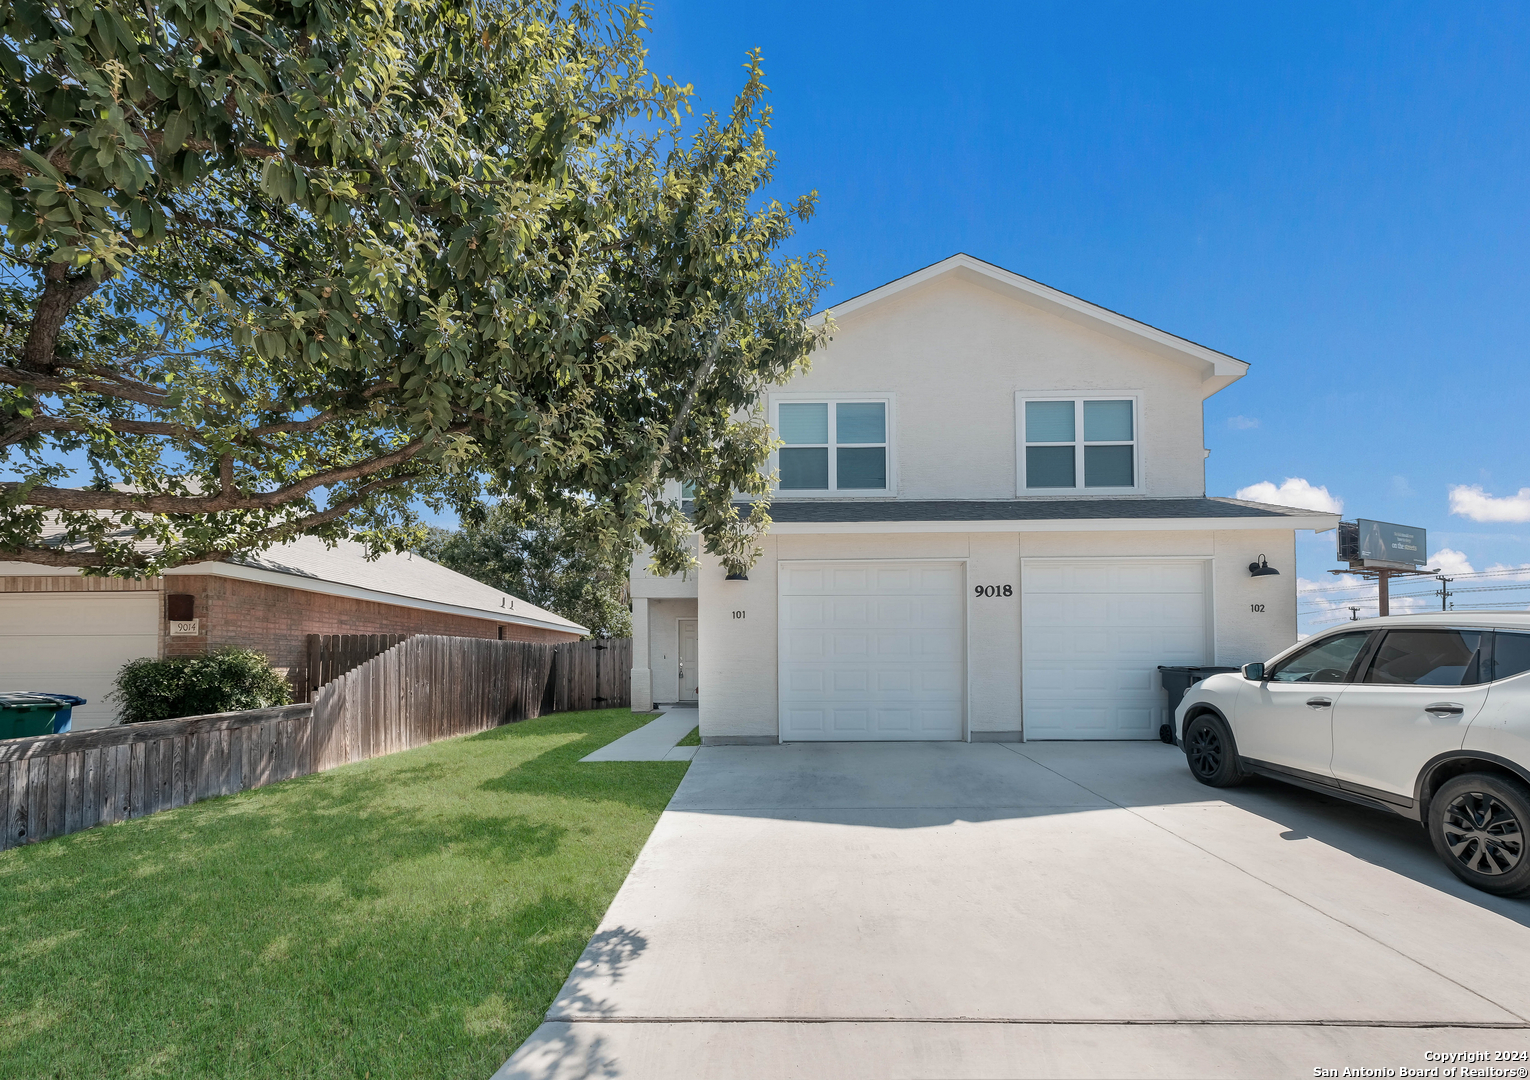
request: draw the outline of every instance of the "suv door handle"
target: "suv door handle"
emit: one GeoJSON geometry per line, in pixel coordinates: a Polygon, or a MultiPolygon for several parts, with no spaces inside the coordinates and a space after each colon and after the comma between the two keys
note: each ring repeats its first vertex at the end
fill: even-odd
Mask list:
{"type": "Polygon", "coordinates": [[[1314,709],[1331,707],[1332,703],[1331,699],[1323,697],[1314,697],[1308,699],[1306,703],[1309,707],[1314,709]]]}
{"type": "Polygon", "coordinates": [[[1464,711],[1463,706],[1453,703],[1444,702],[1429,705],[1425,707],[1425,711],[1439,718],[1462,715],[1464,711]]]}

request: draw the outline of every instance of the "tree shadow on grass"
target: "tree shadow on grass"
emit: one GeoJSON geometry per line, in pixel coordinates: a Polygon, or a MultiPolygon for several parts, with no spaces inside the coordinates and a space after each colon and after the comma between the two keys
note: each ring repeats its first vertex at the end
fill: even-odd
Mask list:
{"type": "Polygon", "coordinates": [[[552,796],[598,802],[614,802],[646,812],[657,813],[665,809],[689,762],[648,761],[640,762],[581,762],[582,758],[647,721],[645,716],[614,710],[591,713],[559,714],[497,728],[472,737],[470,741],[487,741],[536,734],[581,736],[549,749],[479,786],[485,791],[552,796]]]}

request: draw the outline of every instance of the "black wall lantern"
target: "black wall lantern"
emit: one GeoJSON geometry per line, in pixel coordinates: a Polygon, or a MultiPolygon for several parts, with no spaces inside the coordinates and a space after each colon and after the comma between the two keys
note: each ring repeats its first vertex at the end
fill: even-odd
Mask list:
{"type": "Polygon", "coordinates": [[[1278,576],[1280,571],[1268,565],[1266,558],[1263,554],[1259,554],[1258,561],[1249,563],[1249,571],[1252,577],[1269,576],[1278,576]]]}
{"type": "Polygon", "coordinates": [[[729,573],[724,580],[733,581],[747,581],[748,579],[746,574],[742,573],[729,573]]]}

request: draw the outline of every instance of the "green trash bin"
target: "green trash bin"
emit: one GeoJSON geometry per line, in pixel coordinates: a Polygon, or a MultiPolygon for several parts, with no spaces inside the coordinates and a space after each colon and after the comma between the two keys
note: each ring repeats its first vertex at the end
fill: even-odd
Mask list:
{"type": "Polygon", "coordinates": [[[85,704],[87,700],[73,695],[31,692],[0,692],[0,740],[68,732],[72,724],[72,708],[85,704]]]}

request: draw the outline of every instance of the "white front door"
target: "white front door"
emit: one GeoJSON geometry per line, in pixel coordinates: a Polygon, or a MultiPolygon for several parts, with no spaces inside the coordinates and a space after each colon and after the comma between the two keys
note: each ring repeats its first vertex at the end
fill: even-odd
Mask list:
{"type": "Polygon", "coordinates": [[[698,697],[698,620],[694,619],[678,619],[679,695],[679,701],[696,701],[698,697]]]}
{"type": "Polygon", "coordinates": [[[953,561],[847,561],[779,563],[779,722],[782,741],[868,741],[957,740],[963,737],[966,662],[964,564],[953,561]]]}
{"type": "Polygon", "coordinates": [[[1207,571],[1209,563],[1202,559],[1039,559],[1022,560],[1023,729],[1026,740],[1112,740],[1157,738],[1167,710],[1158,665],[1203,665],[1210,659],[1207,571]]]}
{"type": "Polygon", "coordinates": [[[156,592],[0,593],[0,691],[36,691],[65,693],[87,698],[87,704],[74,709],[72,730],[106,726],[116,717],[116,704],[109,700],[118,670],[131,659],[159,656],[160,594],[156,592]]]}

